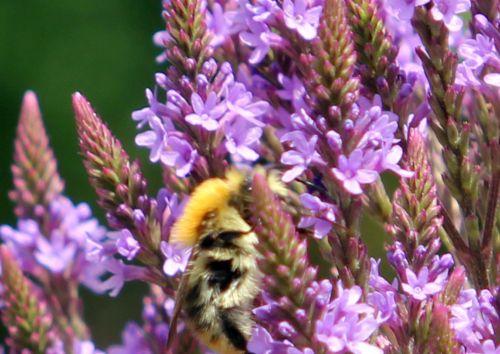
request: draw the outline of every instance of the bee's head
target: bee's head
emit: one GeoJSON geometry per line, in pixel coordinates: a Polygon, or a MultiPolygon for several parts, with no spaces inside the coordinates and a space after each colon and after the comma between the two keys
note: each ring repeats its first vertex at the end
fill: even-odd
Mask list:
{"type": "Polygon", "coordinates": [[[252,180],[255,173],[260,173],[265,175],[273,192],[282,195],[286,194],[286,189],[280,180],[276,171],[267,172],[264,168],[259,167],[252,171],[245,172],[240,170],[232,169],[228,171],[224,179],[218,178],[212,178],[205,181],[195,188],[182,214],[173,226],[170,238],[171,242],[177,242],[186,246],[194,246],[199,240],[202,229],[206,229],[206,223],[210,221],[210,215],[220,216],[227,207],[232,207],[240,213],[244,220],[248,220],[251,201],[252,180]]]}
{"type": "Polygon", "coordinates": [[[193,192],[181,215],[174,225],[170,237],[170,242],[179,243],[185,246],[193,246],[198,242],[201,231],[207,227],[207,222],[210,223],[212,218],[218,215],[222,209],[226,208],[230,201],[233,194],[232,187],[227,181],[219,178],[211,178],[198,185],[193,192]]]}

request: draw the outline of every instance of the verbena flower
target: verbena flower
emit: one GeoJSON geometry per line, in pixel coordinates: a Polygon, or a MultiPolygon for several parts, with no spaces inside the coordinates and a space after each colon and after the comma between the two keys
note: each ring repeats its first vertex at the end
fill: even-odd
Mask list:
{"type": "Polygon", "coordinates": [[[350,352],[358,354],[365,353],[383,353],[383,351],[368,343],[368,338],[378,329],[378,323],[373,315],[373,308],[360,302],[362,292],[359,287],[354,287],[350,289],[343,289],[341,286],[338,287],[339,297],[333,300],[328,306],[328,310],[323,317],[318,321],[316,329],[316,338],[320,341],[326,344],[331,352],[339,353],[350,352]]]}
{"type": "Polygon", "coordinates": [[[338,167],[333,167],[332,171],[337,179],[341,182],[344,188],[349,192],[353,194],[361,194],[362,190],[361,185],[373,183],[378,177],[378,175],[376,171],[369,168],[363,168],[366,166],[368,167],[371,163],[370,156],[363,156],[363,151],[360,149],[356,149],[347,157],[343,155],[339,156],[338,167]]]}
{"type": "Polygon", "coordinates": [[[186,121],[194,125],[200,125],[204,128],[209,131],[217,130],[218,126],[219,126],[218,119],[222,117],[226,110],[227,109],[224,103],[217,104],[218,98],[214,92],[210,92],[204,103],[202,99],[197,93],[193,93],[191,97],[191,103],[194,113],[190,114],[185,117],[186,121]]]}
{"type": "Polygon", "coordinates": [[[249,31],[240,33],[240,40],[246,45],[252,48],[252,52],[248,60],[249,63],[254,65],[258,64],[263,60],[270,50],[272,46],[280,45],[282,41],[281,37],[274,33],[264,24],[259,22],[255,22],[250,26],[249,31]]]}
{"type": "Polygon", "coordinates": [[[190,253],[190,251],[185,249],[180,248],[176,245],[172,245],[166,242],[162,242],[161,249],[165,257],[165,262],[163,266],[163,272],[169,276],[173,276],[180,271],[181,273],[185,270],[190,253]]]}
{"type": "Polygon", "coordinates": [[[307,139],[304,133],[300,131],[295,131],[290,133],[286,134],[281,137],[281,141],[284,142],[289,143],[292,149],[284,153],[281,158],[281,162],[286,165],[292,165],[292,169],[288,170],[283,176],[283,181],[288,182],[300,176],[308,167],[313,162],[320,162],[322,161],[319,155],[316,151],[316,143],[318,139],[318,136],[313,136],[307,139]]]}
{"type": "Polygon", "coordinates": [[[429,276],[429,270],[427,267],[423,267],[416,275],[411,269],[406,269],[406,275],[407,283],[402,283],[401,285],[404,291],[414,299],[420,301],[424,300],[429,297],[431,297],[443,289],[442,279],[438,277],[434,281],[430,281],[429,276]]]}
{"type": "Polygon", "coordinates": [[[440,21],[442,20],[450,31],[458,31],[462,28],[463,22],[461,18],[457,15],[465,12],[470,9],[470,0],[436,0],[432,8],[431,13],[436,20],[440,21]]]}
{"type": "MultiPolygon", "coordinates": [[[[255,323],[246,351],[270,354],[391,353],[497,353],[500,323],[494,267],[500,181],[498,167],[498,89],[500,82],[498,11],[493,1],[463,0],[229,0],[223,3],[200,0],[163,0],[165,28],[152,37],[163,52],[155,59],[164,66],[154,77],[154,88],[146,90],[147,106],[131,114],[139,130],[134,142],[149,151],[149,161],[162,166],[163,188],[151,194],[138,162],[131,160],[122,145],[79,92],[73,95],[78,135],[85,167],[110,230],[101,227],[86,204],[75,205],[63,195],[63,184],[44,129],[35,95],[29,91],[24,97],[14,150],[14,187],[10,194],[18,220],[17,227],[1,225],[0,314],[8,334],[6,345],[14,352],[100,354],[83,319],[78,291],[81,284],[96,292],[117,296],[127,281],[140,280],[149,285],[149,292],[143,299],[142,321],[126,324],[121,343],[106,350],[112,354],[165,352],[175,304],[175,295],[192,250],[181,248],[170,242],[170,232],[191,192],[207,178],[223,178],[232,166],[245,169],[258,164],[241,212],[259,240],[255,245],[260,291],[251,310],[255,323]],[[395,275],[391,281],[379,270],[383,261],[370,258],[366,239],[381,240],[382,231],[359,227],[366,215],[377,219],[391,238],[386,242],[387,260],[395,275]],[[401,177],[393,194],[386,192],[386,171],[401,177]],[[277,196],[270,187],[282,181],[277,196]]],[[[181,314],[177,333],[173,334],[172,353],[208,353],[192,335],[181,314]]]]}
{"type": "Polygon", "coordinates": [[[295,0],[293,3],[292,0],[284,0],[283,4],[284,20],[287,27],[298,32],[305,40],[312,40],[316,35],[322,8],[321,6],[308,7],[310,6],[306,0],[295,0]]]}
{"type": "Polygon", "coordinates": [[[387,8],[391,10],[399,19],[404,20],[410,20],[413,16],[414,10],[416,6],[421,6],[426,4],[430,2],[430,0],[386,0],[387,8]]]}
{"type": "Polygon", "coordinates": [[[303,216],[299,222],[298,227],[306,228],[313,227],[314,231],[314,237],[321,239],[326,236],[333,227],[333,223],[336,219],[335,214],[336,207],[332,204],[324,202],[319,198],[310,194],[305,193],[300,196],[300,200],[303,206],[311,212],[311,216],[303,216]]]}
{"type": "Polygon", "coordinates": [[[0,236],[16,256],[25,272],[38,275],[40,271],[45,270],[55,275],[64,273],[76,280],[96,290],[95,285],[95,270],[92,269],[93,265],[86,260],[86,243],[88,238],[97,242],[104,238],[105,229],[99,225],[97,220],[92,217],[89,206],[84,203],[74,206],[70,200],[61,196],[53,201],[49,206],[48,215],[46,215],[48,227],[44,230],[36,221],[30,219],[19,220],[17,229],[4,225],[0,227],[0,236]]]}
{"type": "Polygon", "coordinates": [[[475,353],[495,353],[500,350],[500,346],[496,343],[495,334],[500,324],[499,316],[494,304],[494,295],[488,290],[482,290],[478,295],[474,289],[462,290],[456,305],[451,305],[451,311],[452,315],[451,322],[451,326],[455,331],[457,340],[466,347],[466,352],[475,353]]]}

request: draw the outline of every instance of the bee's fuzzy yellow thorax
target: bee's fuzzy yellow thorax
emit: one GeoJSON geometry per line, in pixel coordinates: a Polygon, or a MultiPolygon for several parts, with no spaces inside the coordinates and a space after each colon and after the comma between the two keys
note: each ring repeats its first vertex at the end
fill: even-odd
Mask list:
{"type": "Polygon", "coordinates": [[[196,244],[200,235],[200,227],[208,214],[212,212],[217,214],[221,210],[227,207],[232,195],[239,190],[244,178],[242,174],[236,171],[230,171],[225,179],[217,178],[208,179],[195,188],[181,216],[174,225],[170,237],[170,242],[177,243],[190,247],[196,244]]]}

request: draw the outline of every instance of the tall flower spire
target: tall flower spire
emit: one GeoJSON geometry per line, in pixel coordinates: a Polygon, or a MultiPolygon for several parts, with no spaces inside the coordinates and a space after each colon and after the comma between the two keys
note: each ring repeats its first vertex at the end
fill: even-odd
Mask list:
{"type": "Polygon", "coordinates": [[[358,62],[362,83],[374,93],[379,94],[382,98],[385,107],[392,109],[400,87],[403,82],[403,77],[396,62],[397,50],[387,30],[379,9],[379,2],[375,0],[347,0],[347,5],[349,9],[349,17],[356,45],[356,50],[358,57],[358,62]]]}
{"type": "MultiPolygon", "coordinates": [[[[421,253],[417,248],[422,247],[428,247],[439,238],[438,234],[442,221],[436,187],[428,160],[426,140],[417,129],[411,129],[409,133],[407,153],[404,164],[405,168],[414,172],[413,177],[402,180],[393,198],[393,211],[391,223],[388,229],[398,242],[404,245],[410,264],[422,262],[421,253]]],[[[429,257],[433,256],[432,252],[429,257]]]]}
{"type": "Polygon", "coordinates": [[[93,110],[89,102],[80,93],[74,93],[73,98],[73,106],[75,111],[81,151],[84,157],[84,164],[89,176],[91,183],[95,189],[98,196],[98,201],[102,208],[106,211],[108,222],[112,228],[134,230],[134,235],[142,246],[139,256],[147,264],[159,264],[160,235],[159,226],[154,224],[145,228],[138,228],[135,218],[134,210],[138,209],[146,211],[150,210],[150,201],[146,193],[147,183],[142,174],[137,161],[131,162],[127,154],[120,143],[93,110]]]}
{"type": "Polygon", "coordinates": [[[64,184],[57,170],[57,163],[49,143],[48,138],[42,120],[37,98],[33,92],[29,91],[24,94],[15,142],[14,163],[11,168],[14,178],[14,188],[9,194],[10,199],[15,203],[15,214],[21,218],[34,218],[39,219],[52,201],[61,194],[64,188],[64,184]]]}
{"type": "MultiPolygon", "coordinates": [[[[465,92],[465,88],[455,85],[455,78],[457,73],[458,57],[449,47],[449,30],[443,19],[436,19],[437,5],[432,2],[427,5],[416,7],[412,22],[422,41],[423,47],[417,48],[417,53],[420,58],[430,86],[428,101],[434,113],[430,125],[443,149],[443,158],[446,168],[443,179],[449,193],[459,204],[464,220],[464,239],[445,210],[444,214],[444,226],[457,251],[457,255],[466,266],[472,281],[482,288],[488,288],[493,280],[488,270],[493,260],[490,233],[483,230],[483,225],[488,225],[491,219],[492,211],[496,209],[496,202],[486,205],[488,200],[498,200],[498,185],[500,176],[496,167],[489,171],[480,160],[472,142],[476,122],[463,120],[461,116],[465,92]],[[480,198],[481,186],[490,185],[493,194],[485,198],[480,198]]],[[[490,146],[494,156],[498,155],[497,151],[498,141],[493,141],[490,146]]]]}
{"type": "Polygon", "coordinates": [[[6,325],[9,335],[7,343],[12,349],[21,351],[28,348],[32,353],[41,354],[46,353],[47,348],[52,344],[51,341],[55,339],[51,332],[52,318],[47,312],[46,304],[38,297],[31,282],[24,276],[18,264],[6,246],[0,246],[0,261],[1,269],[0,298],[3,303],[0,311],[3,323],[6,325]]]}
{"type": "MultiPolygon", "coordinates": [[[[318,102],[318,111],[326,117],[336,114],[332,107],[338,107],[344,119],[346,119],[353,103],[357,100],[359,81],[353,76],[356,59],[351,31],[347,21],[347,16],[344,1],[338,0],[326,0],[319,24],[318,37],[312,44],[313,65],[311,69],[313,75],[306,83],[311,83],[312,94],[318,102]]],[[[331,126],[339,127],[337,122],[331,126]]],[[[333,119],[340,117],[329,117],[333,119]]]]}
{"type": "Polygon", "coordinates": [[[311,338],[315,332],[315,321],[322,314],[321,307],[326,305],[319,303],[319,285],[315,282],[316,271],[309,263],[307,253],[307,245],[305,241],[300,239],[289,215],[282,210],[281,202],[272,192],[263,176],[257,174],[254,178],[252,189],[253,193],[253,201],[252,210],[254,217],[253,224],[257,225],[256,230],[259,240],[257,247],[261,255],[258,264],[264,276],[262,289],[266,292],[266,298],[272,299],[268,305],[257,311],[257,317],[266,320],[266,316],[272,312],[282,314],[274,319],[282,329],[282,339],[289,339],[298,347],[302,346],[311,348],[318,353],[324,353],[326,348],[322,344],[312,342],[311,338]],[[293,328],[289,337],[284,333],[287,326],[293,328]]]}

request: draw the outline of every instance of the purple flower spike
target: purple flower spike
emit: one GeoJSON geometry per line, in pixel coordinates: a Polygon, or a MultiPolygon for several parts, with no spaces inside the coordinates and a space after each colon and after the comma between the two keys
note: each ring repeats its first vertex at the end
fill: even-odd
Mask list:
{"type": "Polygon", "coordinates": [[[163,266],[163,270],[165,274],[169,276],[173,276],[179,272],[184,272],[190,254],[190,250],[177,247],[166,242],[162,240],[161,247],[161,251],[165,257],[165,261],[163,266]]]}
{"type": "Polygon", "coordinates": [[[190,114],[185,117],[186,121],[194,125],[201,125],[205,129],[209,131],[215,131],[219,126],[218,120],[222,117],[226,110],[226,106],[217,102],[217,96],[215,92],[210,92],[205,102],[204,103],[202,99],[199,94],[193,93],[191,97],[191,103],[194,113],[190,114]]]}
{"type": "Polygon", "coordinates": [[[375,182],[378,177],[378,173],[375,171],[367,168],[363,168],[363,152],[359,149],[355,149],[348,158],[343,155],[339,156],[338,167],[331,169],[335,176],[342,184],[345,189],[352,194],[357,195],[362,193],[361,184],[369,184],[375,182]]]}
{"type": "Polygon", "coordinates": [[[285,0],[283,4],[284,16],[285,23],[288,28],[295,30],[306,40],[311,40],[316,37],[322,9],[322,6],[317,6],[307,9],[308,2],[305,0],[296,0],[293,4],[291,0],[285,0]]]}

